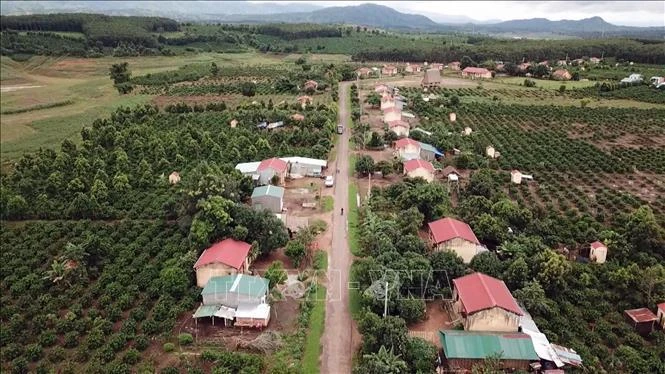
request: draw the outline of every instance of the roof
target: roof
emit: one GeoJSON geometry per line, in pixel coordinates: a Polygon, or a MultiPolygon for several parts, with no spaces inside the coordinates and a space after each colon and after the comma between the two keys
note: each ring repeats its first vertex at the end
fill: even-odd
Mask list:
{"type": "Polygon", "coordinates": [[[449,217],[428,223],[429,228],[433,235],[436,243],[440,243],[456,238],[462,238],[471,242],[478,244],[480,243],[475,235],[469,225],[461,221],[449,217]]]}
{"type": "Polygon", "coordinates": [[[591,249],[592,248],[595,249],[603,247],[606,247],[603,243],[599,241],[596,241],[590,244],[591,249]]]}
{"type": "Polygon", "coordinates": [[[647,308],[640,308],[636,309],[626,310],[623,312],[630,317],[634,322],[639,323],[652,322],[657,320],[656,315],[647,308]]]}
{"type": "Polygon", "coordinates": [[[395,147],[398,148],[403,148],[409,145],[412,145],[420,147],[420,143],[412,139],[408,138],[401,138],[395,142],[395,147]]]}
{"type": "Polygon", "coordinates": [[[490,71],[485,68],[471,67],[467,67],[463,69],[463,72],[467,73],[476,74],[485,74],[490,73],[488,72],[490,71]]]}
{"type": "Polygon", "coordinates": [[[309,80],[305,82],[305,85],[317,85],[319,84],[315,81],[313,80],[309,80]]]}
{"type": "Polygon", "coordinates": [[[286,171],[287,166],[287,162],[282,160],[278,158],[272,158],[265,160],[261,161],[257,168],[257,171],[262,171],[267,169],[270,168],[274,170],[282,172],[282,171],[286,171]]]}
{"type": "Polygon", "coordinates": [[[395,107],[391,107],[383,109],[384,113],[396,112],[398,113],[402,112],[400,111],[402,110],[395,107]]]}
{"type": "Polygon", "coordinates": [[[244,304],[239,304],[235,313],[235,318],[243,318],[266,319],[270,314],[270,306],[264,303],[254,304],[246,304],[242,303],[244,304]]]}
{"type": "Polygon", "coordinates": [[[404,162],[404,171],[408,173],[409,172],[413,171],[419,168],[423,168],[431,172],[434,172],[434,168],[432,164],[428,161],[419,159],[414,159],[404,162]]]}
{"type": "Polygon", "coordinates": [[[402,127],[409,128],[410,126],[407,122],[400,120],[392,120],[394,121],[389,121],[388,124],[390,128],[395,127],[401,126],[402,127]]]}
{"type": "Polygon", "coordinates": [[[433,68],[427,70],[423,79],[423,83],[430,83],[441,82],[441,76],[439,70],[435,68],[433,68]]]}
{"type": "Polygon", "coordinates": [[[442,171],[443,175],[446,176],[447,176],[452,173],[459,175],[462,175],[452,166],[446,166],[442,171]]]}
{"type": "Polygon", "coordinates": [[[551,344],[551,346],[554,351],[559,358],[564,364],[568,364],[574,366],[582,366],[583,361],[580,355],[573,349],[554,344],[551,344]]]}
{"type": "Polygon", "coordinates": [[[257,170],[261,162],[248,162],[246,163],[240,163],[235,166],[235,169],[239,170],[240,172],[244,174],[251,173],[255,173],[257,170]]]}
{"type": "Polygon", "coordinates": [[[439,336],[441,345],[447,359],[453,359],[457,358],[464,359],[483,359],[498,353],[501,354],[501,358],[507,360],[517,360],[538,361],[539,358],[534,349],[530,337],[522,333],[501,333],[475,332],[456,330],[439,330],[439,336]]]}
{"type": "Polygon", "coordinates": [[[216,243],[204,251],[194,265],[195,270],[196,269],[202,266],[214,263],[221,263],[232,267],[238,269],[242,266],[251,248],[250,244],[230,238],[224,240],[216,243]]]}
{"type": "Polygon", "coordinates": [[[524,314],[507,287],[503,281],[478,272],[452,280],[462,305],[464,311],[468,314],[497,307],[516,314],[520,316],[524,314]]]}
{"type": "Polygon", "coordinates": [[[201,293],[203,295],[221,293],[234,293],[257,297],[264,295],[268,289],[269,281],[265,278],[243,274],[235,274],[231,275],[214,277],[210,278],[210,279],[201,293]]]}
{"type": "Polygon", "coordinates": [[[427,143],[424,143],[420,142],[420,145],[421,149],[431,152],[437,155],[443,155],[443,153],[441,152],[433,146],[427,143]]]}
{"type": "Polygon", "coordinates": [[[268,196],[280,198],[283,198],[284,194],[284,188],[277,186],[270,185],[267,185],[254,188],[251,198],[263,196],[268,196]]]}
{"type": "Polygon", "coordinates": [[[658,304],[657,303],[657,308],[665,313],[665,302],[663,302],[658,304]]]}
{"type": "Polygon", "coordinates": [[[316,159],[304,157],[295,156],[293,157],[285,157],[279,158],[283,161],[294,164],[297,163],[301,164],[312,165],[322,167],[327,167],[327,162],[326,160],[316,159]]]}
{"type": "Polygon", "coordinates": [[[534,349],[537,353],[538,357],[544,360],[554,362],[557,367],[561,367],[565,365],[562,360],[558,356],[552,347],[550,343],[545,334],[535,331],[530,330],[526,328],[524,328],[521,330],[531,338],[534,349]]]}
{"type": "Polygon", "coordinates": [[[198,309],[194,312],[193,318],[197,318],[210,317],[214,316],[216,312],[220,309],[220,305],[200,305],[198,309]]]}

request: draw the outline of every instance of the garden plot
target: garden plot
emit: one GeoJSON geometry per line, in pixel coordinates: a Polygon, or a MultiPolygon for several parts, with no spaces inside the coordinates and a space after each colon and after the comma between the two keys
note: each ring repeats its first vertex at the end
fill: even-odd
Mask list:
{"type": "Polygon", "coordinates": [[[419,337],[424,339],[437,346],[440,345],[438,334],[439,329],[454,329],[450,316],[444,308],[441,300],[434,300],[426,303],[426,315],[424,320],[411,325],[408,327],[410,336],[419,337]]]}

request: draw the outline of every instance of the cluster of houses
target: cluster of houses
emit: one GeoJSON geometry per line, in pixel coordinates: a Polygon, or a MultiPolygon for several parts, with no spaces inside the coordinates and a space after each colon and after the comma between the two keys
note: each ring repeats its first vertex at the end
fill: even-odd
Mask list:
{"type": "Polygon", "coordinates": [[[265,278],[248,274],[252,257],[250,244],[230,238],[227,238],[204,250],[194,265],[196,276],[197,286],[201,288],[202,302],[193,315],[196,323],[202,318],[211,319],[213,326],[216,318],[222,320],[224,326],[233,326],[263,328],[269,324],[271,309],[267,299],[269,290],[269,281],[265,278]]]}
{"type": "Polygon", "coordinates": [[[380,84],[375,87],[375,92],[381,95],[381,109],[383,113],[383,122],[388,126],[389,130],[394,132],[398,136],[400,137],[409,135],[410,127],[409,123],[402,118],[409,118],[402,110],[406,99],[396,93],[394,89],[384,84],[380,84]]]}
{"type": "Polygon", "coordinates": [[[548,373],[566,368],[582,366],[582,359],[574,350],[550,343],[545,335],[539,329],[529,314],[516,301],[503,281],[481,273],[473,273],[453,280],[452,299],[447,301],[446,306],[454,321],[462,324],[464,330],[439,330],[438,334],[441,346],[439,363],[443,370],[467,372],[487,358],[498,357],[498,364],[501,370],[510,371],[538,371],[548,373]]]}

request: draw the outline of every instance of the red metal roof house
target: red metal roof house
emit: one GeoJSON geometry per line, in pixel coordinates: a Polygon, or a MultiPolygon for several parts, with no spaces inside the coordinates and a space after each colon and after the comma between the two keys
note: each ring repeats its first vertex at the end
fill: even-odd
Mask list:
{"type": "Polygon", "coordinates": [[[466,77],[474,79],[488,79],[492,78],[492,74],[491,73],[488,69],[484,68],[472,67],[466,67],[466,68],[462,70],[462,77],[466,77]]]}
{"type": "Polygon", "coordinates": [[[503,281],[481,273],[474,273],[453,280],[453,296],[454,310],[460,314],[464,321],[464,329],[472,331],[518,332],[520,319],[524,313],[515,300],[503,281]]]}
{"type": "Polygon", "coordinates": [[[214,277],[246,272],[250,266],[248,256],[251,248],[251,244],[229,238],[214,244],[203,252],[194,265],[196,271],[197,283],[198,287],[205,287],[209,279],[214,277]]]}
{"type": "Polygon", "coordinates": [[[263,185],[269,184],[274,176],[278,176],[281,183],[286,177],[288,164],[287,162],[278,158],[271,158],[261,161],[257,169],[257,173],[259,174],[259,183],[263,185]]]}
{"type": "Polygon", "coordinates": [[[624,312],[627,320],[639,334],[644,335],[648,335],[654,330],[654,326],[657,320],[656,315],[647,308],[640,308],[636,309],[626,310],[624,312]]]}
{"type": "Polygon", "coordinates": [[[469,263],[475,255],[488,250],[482,246],[469,225],[461,221],[448,217],[428,223],[431,244],[435,251],[450,251],[455,252],[458,256],[462,258],[465,263],[469,263]]]}
{"type": "Polygon", "coordinates": [[[403,173],[411,178],[416,178],[420,177],[431,183],[434,178],[434,168],[432,164],[428,161],[419,159],[412,159],[403,163],[403,173]]]}

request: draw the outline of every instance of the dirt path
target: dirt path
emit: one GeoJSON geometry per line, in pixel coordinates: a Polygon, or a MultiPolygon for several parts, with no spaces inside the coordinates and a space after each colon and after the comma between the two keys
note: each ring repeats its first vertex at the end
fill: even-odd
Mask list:
{"type": "Polygon", "coordinates": [[[349,274],[352,258],[348,245],[346,215],[340,215],[341,209],[348,212],[349,156],[349,110],[347,103],[350,83],[344,82],[339,84],[339,122],[346,129],[339,140],[335,169],[339,169],[334,189],[335,206],[333,211],[332,246],[329,256],[327,300],[325,318],[325,328],[322,340],[321,374],[342,374],[351,373],[353,324],[349,308],[349,294],[348,290],[349,274]]]}

